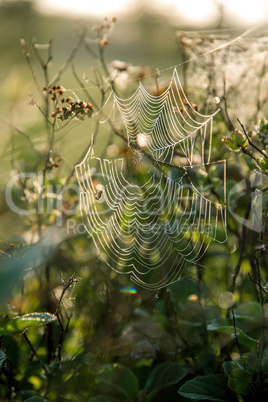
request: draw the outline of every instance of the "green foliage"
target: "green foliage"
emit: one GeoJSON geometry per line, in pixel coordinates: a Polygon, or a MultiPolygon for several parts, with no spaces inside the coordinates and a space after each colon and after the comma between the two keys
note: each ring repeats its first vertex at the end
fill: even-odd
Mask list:
{"type": "Polygon", "coordinates": [[[268,157],[263,157],[261,158],[257,158],[257,159],[256,163],[258,168],[260,169],[263,174],[268,175],[268,157]]]}
{"type": "Polygon", "coordinates": [[[249,382],[245,372],[243,369],[238,368],[233,370],[232,371],[228,380],[228,384],[229,388],[236,392],[239,395],[247,395],[251,393],[251,390],[249,382]]]}
{"type": "Polygon", "coordinates": [[[0,351],[0,369],[6,359],[6,354],[2,351],[0,351]]]}
{"type": "Polygon", "coordinates": [[[174,384],[176,384],[184,378],[187,374],[187,370],[179,365],[180,364],[170,362],[166,362],[159,365],[151,372],[147,380],[144,388],[148,394],[146,396],[146,402],[152,401],[159,391],[169,387],[174,384]]]}
{"type": "MultiPolygon", "coordinates": [[[[231,338],[237,337],[242,345],[248,346],[250,349],[252,342],[256,342],[258,341],[254,339],[245,334],[240,328],[237,328],[237,335],[234,334],[234,329],[233,325],[226,325],[226,321],[224,320],[216,320],[207,326],[208,331],[213,331],[220,332],[231,335],[231,338]]],[[[228,321],[229,324],[232,324],[232,322],[229,322],[229,319],[228,321]]]]}
{"type": "Polygon", "coordinates": [[[0,335],[7,335],[23,331],[35,326],[45,325],[46,324],[51,323],[56,320],[56,316],[49,313],[33,313],[22,316],[13,318],[5,318],[0,321],[0,335]]]}
{"type": "Polygon", "coordinates": [[[137,394],[139,388],[138,381],[135,375],[131,371],[124,367],[117,364],[112,365],[107,365],[102,368],[101,372],[97,374],[97,388],[96,392],[103,395],[118,397],[119,400],[129,401],[134,400],[137,394]]]}
{"type": "Polygon", "coordinates": [[[199,377],[197,377],[192,380],[188,381],[180,388],[179,393],[184,396],[191,399],[200,400],[204,400],[217,401],[221,402],[226,401],[230,402],[235,399],[233,398],[230,390],[227,385],[227,379],[224,375],[218,374],[219,375],[214,375],[199,377]]]}
{"type": "MultiPolygon", "coordinates": [[[[227,166],[227,195],[224,190],[225,167],[214,162],[203,171],[192,169],[191,174],[205,194],[222,205],[227,197],[227,221],[229,240],[223,244],[211,242],[207,252],[190,271],[182,270],[181,280],[156,292],[134,287],[126,276],[119,276],[97,257],[93,243],[84,232],[78,209],[79,195],[75,190],[74,162],[81,161],[87,150],[93,125],[95,146],[106,158],[109,145],[118,145],[118,156],[126,158],[128,167],[139,181],[146,174],[144,165],[138,163],[139,152],[127,149],[120,131],[111,127],[107,131],[100,125],[94,126],[91,120],[93,108],[98,109],[105,103],[108,94],[105,90],[107,82],[119,93],[129,96],[136,88],[137,81],[149,72],[139,65],[139,78],[130,71],[127,91],[112,77],[121,75],[119,69],[113,76],[108,69],[105,57],[107,33],[116,21],[105,19],[102,24],[95,26],[95,39],[84,41],[84,25],[76,25],[78,41],[64,60],[71,33],[64,35],[64,49],[52,53],[51,41],[46,45],[22,41],[24,56],[37,85],[36,91],[26,79],[31,90],[30,111],[16,128],[11,124],[3,154],[11,174],[26,174],[12,186],[11,194],[14,204],[26,213],[18,214],[8,209],[4,191],[0,193],[0,213],[6,228],[1,238],[0,273],[0,400],[40,401],[145,402],[169,402],[193,400],[253,402],[266,399],[268,394],[267,273],[267,185],[265,180],[268,173],[267,145],[268,125],[265,119],[259,121],[256,117],[249,122],[252,131],[247,132],[241,123],[238,131],[227,119],[228,113],[218,113],[215,117],[212,155],[215,160],[229,159],[227,166]],[[88,56],[94,66],[84,82],[80,77],[78,51],[82,54],[82,66],[88,69],[88,56]],[[73,94],[63,98],[64,88],[81,88],[80,100],[73,94]],[[54,64],[54,53],[59,53],[60,65],[54,64]],[[257,171],[263,179],[257,182],[254,175],[257,171]],[[67,143],[70,148],[69,156],[64,150],[67,143]],[[232,305],[226,293],[232,296],[232,305]]],[[[211,59],[199,72],[206,75],[207,93],[190,90],[190,95],[197,99],[199,110],[216,111],[211,98],[216,92],[213,82],[218,72],[211,59]]],[[[29,17],[31,30],[38,24],[27,1],[20,9],[24,22],[29,17]]],[[[179,181],[185,170],[177,167],[163,166],[163,172],[179,181]]],[[[161,83],[150,76],[145,81],[150,92],[155,94],[161,83]]],[[[11,18],[20,23],[11,3],[4,11],[1,19],[11,18]]],[[[184,85],[190,82],[190,70],[184,69],[184,85]]],[[[225,232],[218,222],[219,241],[224,240],[225,232]]],[[[184,43],[183,52],[189,51],[190,41],[184,43]]],[[[204,241],[203,248],[208,246],[210,238],[204,241]]],[[[3,56],[1,65],[8,63],[3,56]]],[[[128,216],[121,225],[127,225],[128,216]]],[[[148,28],[146,19],[144,33],[148,28]]]]}
{"type": "Polygon", "coordinates": [[[237,130],[236,130],[232,133],[231,138],[225,137],[222,138],[222,140],[228,148],[229,150],[238,152],[240,150],[248,145],[248,142],[245,136],[241,131],[237,130]]]}

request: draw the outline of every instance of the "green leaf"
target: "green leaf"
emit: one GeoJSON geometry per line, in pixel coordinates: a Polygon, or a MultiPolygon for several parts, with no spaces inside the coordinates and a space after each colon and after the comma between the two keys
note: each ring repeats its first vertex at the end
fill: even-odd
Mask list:
{"type": "Polygon", "coordinates": [[[243,368],[245,370],[247,374],[252,375],[258,371],[258,360],[257,353],[244,353],[241,357],[241,363],[243,366],[239,368],[243,368]]]}
{"type": "Polygon", "coordinates": [[[20,397],[22,401],[26,401],[33,397],[37,396],[36,391],[32,390],[26,390],[24,391],[23,391],[19,393],[19,397],[20,397]]]}
{"type": "Polygon", "coordinates": [[[197,377],[192,380],[188,381],[179,389],[178,393],[183,396],[187,398],[199,400],[215,401],[224,402],[233,400],[232,396],[227,384],[227,376],[219,374],[217,375],[210,375],[199,377],[197,377]]]}
{"type": "Polygon", "coordinates": [[[23,331],[29,328],[46,324],[50,323],[56,320],[56,316],[52,314],[48,313],[33,313],[13,318],[7,318],[0,321],[0,335],[7,335],[23,331]]]}
{"type": "Polygon", "coordinates": [[[251,391],[251,390],[247,376],[244,370],[240,368],[235,368],[237,369],[232,370],[228,380],[228,384],[229,388],[236,392],[238,394],[244,395],[248,395],[251,391]]]}
{"type": "Polygon", "coordinates": [[[239,147],[246,147],[248,144],[248,142],[245,135],[240,131],[236,129],[232,134],[232,139],[236,146],[237,145],[239,147]]]}
{"type": "Polygon", "coordinates": [[[104,395],[99,395],[95,397],[91,399],[90,398],[90,402],[120,402],[121,400],[117,398],[108,396],[107,395],[103,396],[104,395]]]}
{"type": "MultiPolygon", "coordinates": [[[[229,334],[234,338],[235,336],[234,329],[233,325],[225,325],[223,324],[223,320],[215,320],[207,326],[207,330],[210,331],[223,332],[221,333],[229,334]]],[[[244,331],[237,327],[236,329],[237,335],[237,337],[240,343],[247,347],[251,347],[253,343],[254,344],[258,343],[258,340],[255,339],[247,335],[244,331]]]]}
{"type": "Polygon", "coordinates": [[[231,138],[225,137],[223,137],[222,140],[228,149],[232,151],[239,151],[240,149],[234,142],[231,138]]]}
{"type": "Polygon", "coordinates": [[[268,132],[268,125],[266,121],[262,120],[260,124],[259,132],[261,136],[262,135],[267,136],[268,132]]]}
{"type": "Polygon", "coordinates": [[[105,394],[117,397],[123,396],[126,400],[130,400],[135,399],[138,391],[139,387],[138,381],[135,375],[128,369],[120,365],[116,364],[111,364],[104,366],[103,370],[97,375],[98,384],[97,388],[100,394],[105,394]]]}
{"type": "Polygon", "coordinates": [[[229,376],[234,369],[239,368],[243,368],[239,362],[240,361],[225,361],[222,366],[224,373],[228,378],[229,376]]]}
{"type": "Polygon", "coordinates": [[[46,402],[47,400],[37,396],[32,396],[34,397],[31,397],[25,400],[25,402],[46,402]]]}
{"type": "Polygon", "coordinates": [[[146,401],[151,401],[154,397],[159,391],[172,385],[177,383],[185,377],[187,373],[187,370],[176,363],[170,362],[164,362],[166,363],[159,364],[150,374],[147,380],[145,385],[145,389],[149,392],[147,396],[146,401]]]}
{"type": "Polygon", "coordinates": [[[263,370],[267,372],[268,372],[268,348],[266,347],[263,352],[262,355],[262,362],[263,370]]]}
{"type": "Polygon", "coordinates": [[[261,158],[257,158],[256,162],[257,166],[262,172],[263,173],[267,175],[268,175],[268,158],[263,157],[261,158]]]}
{"type": "Polygon", "coordinates": [[[255,302],[250,302],[246,303],[243,303],[234,311],[236,319],[240,319],[243,318],[255,323],[255,322],[259,323],[262,319],[262,308],[260,304],[255,302]]]}

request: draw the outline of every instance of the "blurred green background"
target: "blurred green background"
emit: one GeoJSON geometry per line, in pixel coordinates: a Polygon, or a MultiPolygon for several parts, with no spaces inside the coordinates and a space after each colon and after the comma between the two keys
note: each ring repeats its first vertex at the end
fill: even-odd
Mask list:
{"type": "MultiPolygon", "coordinates": [[[[56,138],[50,161],[48,127],[36,104],[43,108],[47,99],[41,89],[45,82],[43,72],[31,46],[32,37],[39,45],[40,53],[46,58],[47,50],[41,47],[53,38],[49,72],[50,80],[64,64],[79,40],[77,33],[84,25],[95,52],[97,25],[103,23],[103,17],[72,17],[38,13],[34,1],[1,1],[0,6],[0,131],[0,221],[1,249],[0,294],[1,298],[0,345],[0,400],[27,400],[116,402],[121,401],[180,401],[195,400],[252,401],[267,397],[267,377],[268,363],[266,322],[267,318],[267,166],[265,156],[267,149],[267,33],[264,25],[238,38],[250,28],[241,19],[230,19],[219,1],[216,16],[205,25],[201,20],[196,26],[179,16],[170,18],[172,11],[162,12],[138,0],[127,13],[119,15],[106,46],[99,47],[98,57],[103,52],[108,69],[115,59],[136,67],[127,77],[127,86],[115,80],[116,91],[123,97],[130,96],[138,86],[139,74],[146,89],[154,94],[157,88],[155,74],[160,69],[159,90],[168,88],[174,65],[178,70],[189,99],[204,113],[212,113],[220,106],[223,110],[215,118],[212,154],[214,161],[227,159],[227,190],[237,189],[227,205],[228,240],[225,244],[212,243],[200,264],[182,274],[182,280],[166,288],[154,292],[132,287],[129,277],[117,274],[98,258],[93,242],[83,231],[67,233],[68,217],[56,208],[43,214],[20,215],[12,212],[6,202],[5,187],[17,172],[32,172],[44,180],[44,197],[57,200],[56,189],[77,183],[73,170],[90,144],[94,124],[91,118],[66,126],[56,138]],[[210,394],[195,395],[189,381],[201,379],[206,384],[215,384],[210,394]],[[256,212],[253,195],[262,194],[262,204],[258,214],[263,226],[258,231],[254,230],[256,212]],[[256,148],[249,146],[245,133],[234,131],[238,126],[237,117],[242,121],[256,148]],[[20,42],[24,38],[35,74],[30,71],[20,42]],[[257,170],[263,179],[255,186],[252,176],[257,170]],[[64,224],[56,228],[60,216],[64,224]],[[24,319],[25,314],[39,313],[24,319]],[[217,389],[222,389],[222,396],[217,395],[217,389]],[[221,45],[221,51],[211,51],[221,45]],[[178,388],[185,387],[178,395],[178,388]],[[234,302],[234,314],[230,309],[234,302]]],[[[73,60],[76,78],[70,64],[57,83],[66,88],[66,94],[100,104],[102,89],[109,87],[100,61],[81,45],[73,60]],[[91,81],[99,68],[103,87],[91,81]],[[84,84],[91,98],[86,99],[84,84]]],[[[36,179],[18,183],[12,194],[17,205],[26,210],[36,210],[41,192],[36,179]]],[[[130,160],[132,156],[124,143],[103,126],[98,133],[94,151],[107,157],[107,144],[114,142],[119,146],[120,155],[130,160]]],[[[223,203],[223,175],[221,167],[214,167],[199,181],[223,203]]],[[[65,211],[78,205],[78,195],[66,189],[63,201],[65,211]]],[[[82,225],[78,210],[72,217],[76,225],[82,225]]],[[[177,178],[179,172],[167,172],[177,178]]]]}

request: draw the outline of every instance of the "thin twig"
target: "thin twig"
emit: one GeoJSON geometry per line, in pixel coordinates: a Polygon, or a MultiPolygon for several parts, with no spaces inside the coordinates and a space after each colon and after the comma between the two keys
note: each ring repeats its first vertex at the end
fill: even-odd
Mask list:
{"type": "MultiPolygon", "coordinates": [[[[68,316],[65,307],[64,310],[67,317],[67,322],[65,328],[64,327],[63,320],[63,316],[61,312],[61,306],[63,306],[64,307],[62,301],[65,294],[68,289],[75,283],[77,283],[79,278],[76,278],[77,270],[76,270],[73,275],[69,278],[68,282],[66,284],[61,273],[61,277],[60,279],[63,286],[63,288],[60,296],[58,300],[57,309],[55,313],[57,317],[59,324],[61,328],[61,331],[58,343],[58,360],[61,361],[61,355],[63,342],[69,327],[70,319],[71,321],[72,313],[68,316]]],[[[55,298],[57,297],[56,296],[53,292],[55,298]]]]}
{"type": "Polygon", "coordinates": [[[78,42],[74,47],[68,59],[67,60],[61,67],[56,74],[51,80],[48,85],[48,86],[52,86],[54,83],[60,79],[62,75],[65,70],[69,65],[73,59],[78,50],[80,46],[83,41],[85,33],[85,29],[78,42]]]}
{"type": "MultiPolygon", "coordinates": [[[[170,292],[166,290],[165,304],[166,314],[169,319],[170,323],[169,325],[170,325],[171,330],[175,330],[175,331],[178,336],[184,347],[188,349],[192,360],[192,369],[198,371],[199,367],[199,363],[194,354],[191,347],[188,342],[184,335],[181,331],[181,326],[179,321],[178,318],[177,312],[173,302],[170,296],[170,292]],[[168,313],[168,309],[170,309],[171,314],[172,314],[170,318],[170,313],[168,313]]],[[[186,364],[190,365],[191,363],[187,361],[186,357],[181,354],[182,359],[184,360],[186,364]]]]}
{"type": "Polygon", "coordinates": [[[30,53],[27,48],[25,40],[22,39],[21,42],[21,44],[23,48],[23,52],[25,56],[28,66],[30,70],[36,87],[38,91],[42,94],[41,86],[39,84],[36,76],[35,71],[32,66],[30,57],[30,53]]]}
{"type": "Polygon", "coordinates": [[[230,118],[228,112],[227,99],[226,82],[226,78],[224,74],[223,80],[223,84],[224,94],[222,98],[222,102],[224,107],[222,110],[225,121],[229,130],[232,131],[234,130],[234,127],[232,122],[230,118]]]}
{"type": "Polygon", "coordinates": [[[238,349],[239,349],[240,357],[242,356],[242,350],[238,339],[238,335],[236,325],[235,315],[233,309],[234,308],[231,308],[233,320],[234,330],[234,335],[238,349]]]}
{"type": "Polygon", "coordinates": [[[99,109],[98,105],[96,103],[87,90],[79,78],[77,74],[73,63],[71,63],[72,72],[76,80],[81,88],[82,88],[88,99],[93,105],[95,108],[99,109]]]}
{"type": "Polygon", "coordinates": [[[5,240],[4,236],[0,233],[0,237],[1,237],[3,243],[4,243],[8,250],[10,254],[11,255],[9,255],[5,253],[7,255],[10,257],[14,256],[13,255],[13,251],[12,248],[11,248],[9,243],[5,240]]]}
{"type": "Polygon", "coordinates": [[[257,91],[256,110],[255,120],[257,121],[259,112],[260,112],[262,106],[261,95],[261,91],[263,83],[263,79],[266,73],[267,69],[267,53],[265,53],[265,54],[261,70],[258,85],[257,91]]]}
{"type": "Polygon", "coordinates": [[[242,129],[244,134],[246,137],[249,144],[250,145],[257,151],[267,159],[268,159],[268,155],[262,150],[257,147],[250,139],[243,125],[237,117],[237,120],[240,125],[242,129]]]}
{"type": "Polygon", "coordinates": [[[251,273],[248,273],[249,279],[253,282],[258,285],[260,290],[262,290],[268,297],[268,292],[264,289],[260,283],[252,278],[250,274],[251,273]]]}
{"type": "Polygon", "coordinates": [[[97,53],[93,51],[91,47],[90,47],[88,42],[86,41],[89,39],[85,38],[84,39],[84,45],[87,51],[93,56],[97,59],[98,59],[98,57],[97,53]]]}
{"type": "Polygon", "coordinates": [[[250,213],[251,207],[251,197],[249,197],[248,207],[247,208],[242,224],[243,225],[242,230],[240,246],[240,252],[239,259],[236,265],[231,288],[230,292],[234,293],[236,282],[236,280],[239,274],[241,266],[244,257],[245,245],[246,247],[247,230],[246,223],[248,219],[250,213]]]}
{"type": "Polygon", "coordinates": [[[45,364],[41,361],[36,352],[33,346],[27,336],[25,332],[23,332],[23,336],[30,348],[32,352],[44,370],[47,376],[48,374],[49,376],[49,373],[45,364]]]}

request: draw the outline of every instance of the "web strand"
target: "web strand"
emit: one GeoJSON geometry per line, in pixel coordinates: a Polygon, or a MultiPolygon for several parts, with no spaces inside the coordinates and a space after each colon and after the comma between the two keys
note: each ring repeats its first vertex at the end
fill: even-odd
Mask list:
{"type": "MultiPolygon", "coordinates": [[[[238,42],[243,40],[243,39],[251,34],[258,29],[261,25],[255,25],[234,38],[226,42],[211,49],[201,53],[197,55],[194,55],[183,61],[177,64],[162,69],[158,69],[158,74],[164,73],[168,71],[176,69],[180,67],[188,64],[194,61],[224,49],[233,45],[238,42]]],[[[66,89],[72,92],[76,91],[99,88],[99,85],[93,85],[89,86],[85,86],[84,88],[78,88],[66,89]]],[[[144,79],[155,76],[154,72],[148,73],[143,76],[144,79]]],[[[107,83],[104,87],[112,89],[108,78],[103,78],[107,83]]],[[[129,79],[129,83],[138,81],[135,79],[129,79]]]]}
{"type": "Polygon", "coordinates": [[[175,69],[170,84],[163,94],[155,96],[148,93],[141,83],[133,95],[127,99],[122,99],[112,92],[112,107],[107,120],[120,117],[126,130],[129,146],[133,144],[138,148],[142,148],[158,163],[174,166],[174,152],[180,150],[184,162],[181,166],[182,174],[175,181],[162,171],[150,171],[140,174],[128,173],[126,162],[123,158],[113,160],[103,159],[96,157],[91,146],[84,160],[75,167],[81,191],[80,199],[81,211],[86,229],[94,242],[99,257],[117,272],[128,275],[139,285],[149,289],[158,289],[179,280],[186,266],[197,264],[203,257],[212,241],[223,242],[227,240],[226,223],[226,209],[224,205],[204,195],[203,190],[196,187],[191,177],[195,171],[210,164],[212,140],[213,118],[218,111],[211,115],[204,115],[198,112],[187,99],[175,69]],[[197,152],[201,156],[196,163],[197,152]]]}

